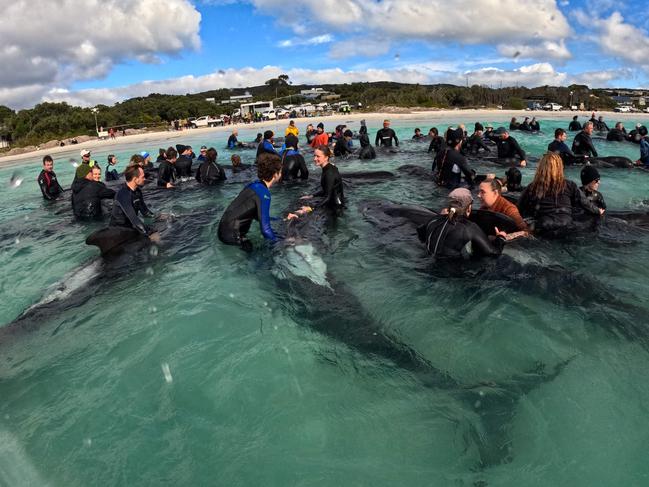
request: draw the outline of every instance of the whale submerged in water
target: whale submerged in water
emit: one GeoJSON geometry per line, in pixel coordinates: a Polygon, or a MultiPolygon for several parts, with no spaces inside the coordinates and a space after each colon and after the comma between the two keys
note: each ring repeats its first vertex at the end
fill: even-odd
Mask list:
{"type": "Polygon", "coordinates": [[[546,372],[542,364],[537,364],[530,370],[497,384],[462,384],[445,371],[438,369],[412,347],[389,332],[369,314],[351,290],[331,274],[326,263],[318,251],[318,246],[322,246],[320,219],[308,220],[311,215],[304,221],[289,226],[299,227],[299,233],[288,238],[275,249],[273,257],[273,289],[284,308],[290,312],[293,320],[345,345],[353,352],[359,353],[408,371],[426,388],[446,391],[476,415],[479,420],[468,424],[466,418],[458,418],[457,423],[469,433],[462,435],[479,453],[479,467],[484,468],[508,461],[511,457],[511,441],[508,435],[508,426],[515,415],[518,402],[524,395],[557,377],[569,361],[562,362],[546,372]]]}

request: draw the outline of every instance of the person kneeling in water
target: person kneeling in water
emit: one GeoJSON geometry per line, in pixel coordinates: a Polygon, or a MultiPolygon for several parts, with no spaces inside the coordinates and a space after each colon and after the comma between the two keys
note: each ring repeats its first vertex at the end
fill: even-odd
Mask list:
{"type": "Polygon", "coordinates": [[[504,244],[508,237],[506,233],[500,231],[496,228],[496,239],[490,240],[480,227],[468,219],[471,212],[473,199],[469,190],[465,188],[458,188],[449,193],[449,202],[444,214],[435,217],[426,224],[417,228],[418,238],[426,245],[427,252],[435,258],[444,259],[456,259],[461,258],[468,259],[473,257],[490,256],[497,256],[501,254],[504,244]]]}
{"type": "Polygon", "coordinates": [[[337,167],[329,161],[332,155],[331,149],[325,145],[321,145],[316,148],[314,152],[314,163],[318,166],[322,168],[321,183],[321,190],[312,195],[305,195],[300,199],[310,199],[314,197],[324,197],[317,206],[325,208],[337,216],[342,215],[342,212],[345,207],[345,200],[343,188],[343,182],[337,167]]]}
{"type": "MultiPolygon", "coordinates": [[[[279,239],[271,227],[271,220],[270,213],[271,196],[269,189],[281,179],[282,164],[279,156],[275,154],[261,153],[258,158],[257,165],[258,180],[245,186],[245,187],[226,209],[221,218],[218,228],[218,237],[224,244],[240,246],[244,251],[252,251],[252,244],[246,237],[253,220],[259,221],[261,232],[265,239],[275,242],[279,239]]],[[[290,213],[288,219],[295,218],[299,215],[290,213]]]]}
{"type": "Polygon", "coordinates": [[[600,175],[597,169],[593,166],[587,165],[581,171],[580,176],[582,184],[580,188],[588,200],[592,202],[596,207],[602,210],[606,210],[606,205],[602,194],[598,191],[600,182],[600,175]]]}
{"type": "Polygon", "coordinates": [[[526,232],[528,228],[521,216],[516,206],[502,196],[502,184],[497,178],[483,180],[479,187],[478,196],[481,201],[481,209],[503,214],[514,220],[519,231],[526,232]]]}

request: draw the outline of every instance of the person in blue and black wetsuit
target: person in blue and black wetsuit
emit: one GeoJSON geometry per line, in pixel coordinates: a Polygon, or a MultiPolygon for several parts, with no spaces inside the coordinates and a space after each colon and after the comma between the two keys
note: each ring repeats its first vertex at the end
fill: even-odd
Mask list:
{"type": "Polygon", "coordinates": [[[228,139],[227,144],[227,148],[229,149],[233,149],[238,147],[242,145],[239,143],[238,138],[238,130],[234,129],[228,139]]]}
{"type": "MultiPolygon", "coordinates": [[[[261,232],[265,239],[276,242],[279,238],[271,227],[271,220],[276,219],[270,217],[270,206],[271,202],[270,187],[281,180],[282,168],[281,158],[276,154],[260,153],[257,162],[257,172],[259,180],[246,185],[239,195],[232,201],[223,214],[218,226],[218,237],[224,244],[240,246],[245,251],[252,251],[252,244],[246,237],[253,220],[259,221],[261,232]]],[[[288,218],[295,217],[289,213],[288,218]]]]}
{"type": "Polygon", "coordinates": [[[279,155],[275,149],[273,145],[273,140],[274,134],[272,130],[268,130],[264,132],[262,142],[258,145],[256,157],[257,161],[262,153],[268,153],[272,154],[279,155]]]}

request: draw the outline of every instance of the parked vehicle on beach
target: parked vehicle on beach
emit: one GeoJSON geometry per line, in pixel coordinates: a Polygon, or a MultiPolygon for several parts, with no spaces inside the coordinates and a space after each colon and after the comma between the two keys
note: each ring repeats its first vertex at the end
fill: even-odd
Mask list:
{"type": "Polygon", "coordinates": [[[615,113],[616,112],[623,113],[630,113],[632,110],[630,106],[626,105],[621,105],[614,108],[615,113]]]}
{"type": "Polygon", "coordinates": [[[219,125],[223,125],[223,119],[209,116],[202,116],[191,121],[191,127],[193,128],[210,127],[214,127],[219,125]]]}
{"type": "Polygon", "coordinates": [[[563,107],[560,105],[556,103],[548,103],[543,106],[544,111],[545,110],[550,111],[558,111],[562,110],[563,107]]]}

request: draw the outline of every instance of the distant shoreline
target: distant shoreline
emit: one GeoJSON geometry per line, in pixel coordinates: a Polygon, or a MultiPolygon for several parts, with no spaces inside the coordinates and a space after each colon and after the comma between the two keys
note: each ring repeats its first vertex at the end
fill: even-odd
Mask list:
{"type": "MultiPolygon", "coordinates": [[[[407,113],[378,112],[339,114],[318,117],[296,118],[296,123],[301,132],[307,124],[321,122],[330,123],[365,120],[374,122],[386,119],[394,120],[429,119],[432,123],[447,120],[455,122],[460,120],[467,125],[467,130],[471,133],[473,122],[480,121],[506,119],[513,117],[537,116],[541,121],[546,118],[571,120],[574,115],[578,115],[582,122],[590,117],[591,111],[562,111],[558,112],[515,110],[470,109],[445,110],[411,111],[407,113]]],[[[149,144],[171,140],[181,141],[183,137],[192,136],[198,133],[205,134],[231,131],[236,128],[245,129],[263,128],[284,123],[288,125],[288,120],[274,120],[249,124],[235,124],[211,128],[192,129],[180,131],[157,131],[117,137],[117,139],[93,140],[78,144],[37,150],[21,154],[0,157],[0,167],[18,166],[25,162],[49,154],[53,156],[78,156],[80,149],[87,149],[91,151],[103,150],[121,144],[143,142],[149,144]]],[[[618,121],[639,120],[649,120],[649,113],[620,113],[609,111],[596,111],[598,115],[603,115],[610,128],[618,121]]],[[[428,133],[428,126],[421,126],[422,132],[428,133]]],[[[333,126],[327,126],[326,130],[332,130],[333,126]]]]}

